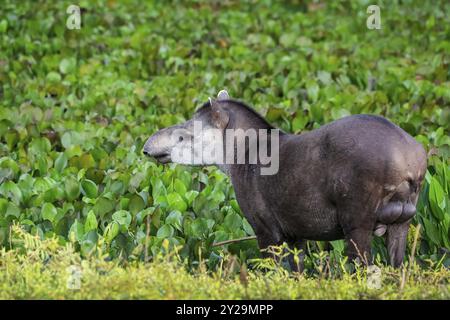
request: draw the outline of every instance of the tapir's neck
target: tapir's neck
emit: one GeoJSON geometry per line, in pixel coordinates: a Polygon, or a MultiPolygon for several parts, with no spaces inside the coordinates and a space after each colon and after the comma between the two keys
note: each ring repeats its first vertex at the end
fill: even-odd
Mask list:
{"type": "Polygon", "coordinates": [[[220,169],[229,175],[232,179],[239,179],[241,175],[248,177],[255,175],[270,175],[275,174],[278,170],[279,158],[279,148],[281,140],[284,139],[285,134],[272,126],[261,116],[251,109],[240,105],[231,104],[227,109],[229,117],[229,121],[224,133],[225,158],[232,161],[225,161],[225,164],[219,165],[220,169]],[[230,145],[230,141],[227,141],[231,134],[235,136],[234,143],[230,145]],[[242,149],[245,149],[245,162],[242,158],[242,149]]]}
{"type": "Polygon", "coordinates": [[[223,164],[219,165],[219,168],[228,175],[229,175],[232,180],[239,179],[253,180],[253,178],[257,178],[263,176],[268,176],[275,175],[278,173],[280,161],[280,151],[288,135],[276,129],[267,130],[264,134],[258,128],[256,138],[256,148],[252,149],[249,145],[249,140],[245,140],[245,156],[243,161],[239,148],[236,144],[239,144],[239,139],[235,140],[234,149],[232,156],[229,155],[229,150],[225,150],[225,159],[228,155],[228,159],[233,159],[233,162],[227,161],[223,164]]]}
{"type": "Polygon", "coordinates": [[[257,130],[262,129],[274,129],[274,127],[269,124],[266,120],[257,113],[250,109],[246,109],[239,106],[233,106],[233,105],[229,107],[229,122],[227,128],[234,129],[241,129],[245,130],[249,129],[253,129],[257,130]]]}

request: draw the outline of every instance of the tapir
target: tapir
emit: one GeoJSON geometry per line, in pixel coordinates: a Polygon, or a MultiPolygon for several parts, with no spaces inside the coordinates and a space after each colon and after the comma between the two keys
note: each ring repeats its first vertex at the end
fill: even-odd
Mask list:
{"type": "MultiPolygon", "coordinates": [[[[188,156],[195,157],[199,151],[194,146],[196,123],[222,134],[222,138],[209,140],[203,145],[219,144],[225,155],[237,149],[219,140],[225,139],[228,131],[235,130],[235,138],[247,141],[245,134],[250,130],[275,132],[275,128],[245,103],[230,98],[226,91],[222,90],[216,99],[211,99],[198,109],[191,119],[182,124],[162,129],[151,136],[144,145],[143,153],[162,163],[171,162],[200,165],[218,165],[230,178],[241,210],[254,230],[260,249],[285,243],[303,253],[306,240],[332,241],[345,238],[347,255],[351,261],[357,260],[371,265],[371,244],[373,235],[385,237],[391,266],[399,267],[403,262],[409,225],[416,212],[416,205],[427,166],[427,155],[422,145],[400,127],[381,116],[364,114],[347,116],[322,126],[317,129],[299,134],[289,134],[279,130],[277,147],[270,146],[268,151],[278,157],[278,171],[274,174],[261,174],[262,169],[268,166],[260,161],[250,162],[248,153],[245,161],[225,163],[212,160],[194,163],[188,156]],[[174,150],[185,150],[184,156],[174,158],[174,150]]],[[[290,259],[291,267],[301,271],[304,255],[300,254],[296,264],[290,259]]],[[[269,140],[258,135],[256,141],[258,148],[269,140]]],[[[247,144],[244,152],[249,152],[250,148],[247,144]]]]}

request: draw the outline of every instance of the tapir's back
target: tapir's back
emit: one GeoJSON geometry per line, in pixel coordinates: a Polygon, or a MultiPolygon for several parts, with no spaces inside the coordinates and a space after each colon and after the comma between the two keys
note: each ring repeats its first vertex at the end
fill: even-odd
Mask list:
{"type": "Polygon", "coordinates": [[[410,172],[410,178],[418,178],[424,175],[426,168],[426,152],[420,143],[402,129],[383,117],[372,115],[353,115],[332,122],[310,132],[298,135],[287,135],[280,149],[280,168],[284,167],[281,162],[289,166],[296,162],[301,167],[310,167],[321,172],[326,169],[340,170],[345,167],[347,173],[352,170],[348,165],[355,165],[354,170],[364,166],[365,173],[372,173],[376,175],[397,174],[401,171],[410,172]]]}
{"type": "Polygon", "coordinates": [[[373,115],[353,115],[336,121],[322,127],[316,131],[321,137],[321,156],[333,162],[345,161],[349,161],[364,167],[364,171],[369,174],[372,173],[378,176],[397,176],[402,179],[422,179],[426,169],[426,153],[422,145],[406,132],[402,129],[388,120],[382,117],[373,115]]]}

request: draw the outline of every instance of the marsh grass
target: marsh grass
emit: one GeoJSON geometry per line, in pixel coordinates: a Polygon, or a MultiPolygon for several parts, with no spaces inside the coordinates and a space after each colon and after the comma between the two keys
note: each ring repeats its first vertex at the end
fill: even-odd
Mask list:
{"type": "Polygon", "coordinates": [[[111,260],[99,249],[90,257],[82,259],[70,244],[61,246],[56,239],[41,240],[14,226],[12,231],[16,240],[16,248],[12,250],[1,249],[0,254],[0,299],[7,299],[446,299],[450,298],[449,270],[441,265],[431,265],[425,269],[414,263],[405,266],[409,271],[404,277],[404,269],[394,269],[384,266],[380,266],[382,273],[381,287],[377,289],[370,289],[367,284],[367,273],[365,268],[357,265],[352,272],[348,271],[344,260],[336,264],[331,263],[329,258],[325,255],[314,260],[315,272],[306,274],[292,273],[282,266],[282,262],[272,259],[260,259],[252,261],[253,266],[240,265],[237,258],[230,255],[223,258],[216,270],[208,272],[207,261],[200,261],[197,267],[188,269],[186,262],[182,261],[176,251],[154,257],[150,262],[129,262],[117,260],[111,260]],[[81,270],[80,289],[69,289],[67,285],[70,275],[69,269],[74,266],[81,270]]]}

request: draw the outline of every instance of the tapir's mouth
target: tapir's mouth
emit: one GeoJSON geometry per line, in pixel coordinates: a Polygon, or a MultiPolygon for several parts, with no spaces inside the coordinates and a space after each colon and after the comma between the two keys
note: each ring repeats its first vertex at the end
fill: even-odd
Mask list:
{"type": "Polygon", "coordinates": [[[160,163],[165,164],[170,162],[171,160],[171,159],[170,155],[166,153],[156,154],[147,154],[146,152],[146,155],[153,158],[159,162],[160,163]]]}

